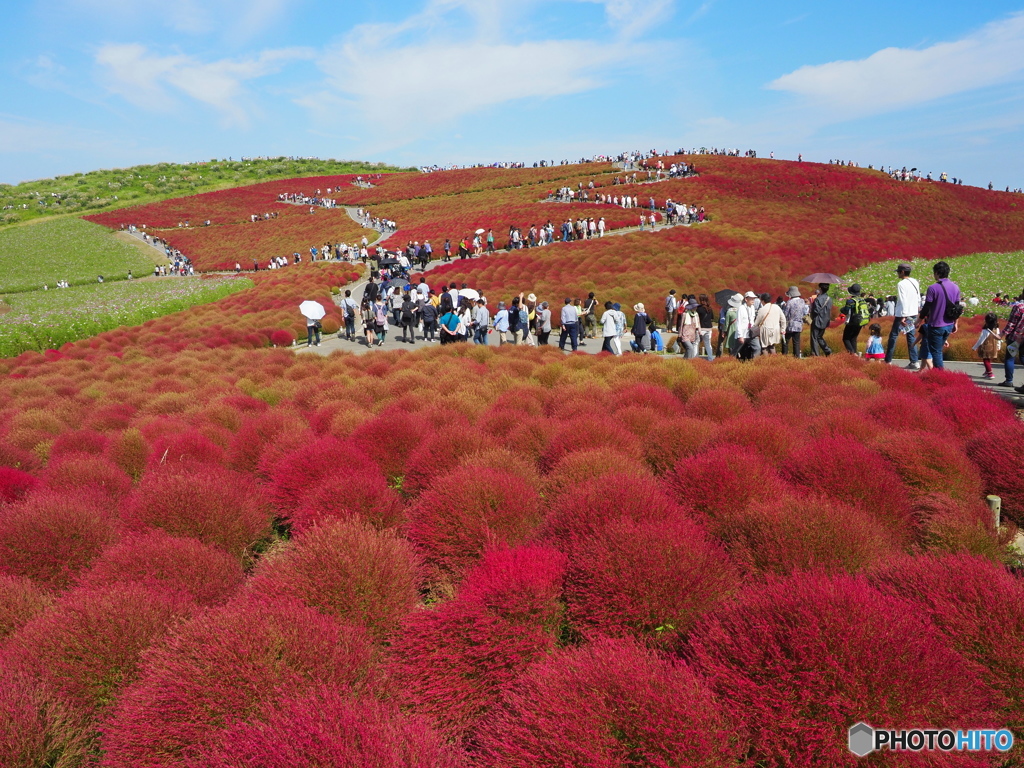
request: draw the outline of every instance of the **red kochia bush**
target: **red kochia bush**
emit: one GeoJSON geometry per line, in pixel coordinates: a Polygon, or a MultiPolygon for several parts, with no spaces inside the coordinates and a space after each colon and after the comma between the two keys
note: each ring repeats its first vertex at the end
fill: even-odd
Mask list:
{"type": "Polygon", "coordinates": [[[62,768],[86,764],[90,743],[83,730],[81,722],[55,694],[41,686],[25,672],[0,665],[0,764],[7,768],[36,768],[43,765],[62,768]]]}
{"type": "MultiPolygon", "coordinates": [[[[690,652],[700,670],[705,673],[727,708],[751,728],[752,760],[766,767],[856,766],[857,760],[847,748],[847,728],[860,720],[882,728],[949,727],[949,723],[991,728],[1006,724],[994,713],[1000,698],[983,680],[984,669],[955,652],[936,627],[911,603],[882,594],[860,577],[812,573],[772,580],[704,620],[691,639],[690,652]]],[[[962,755],[929,753],[927,761],[910,763],[909,753],[883,753],[877,757],[883,765],[962,765],[962,755]]]]}
{"type": "Polygon", "coordinates": [[[344,691],[360,691],[368,682],[374,653],[364,630],[339,625],[332,619],[295,601],[240,599],[194,617],[144,657],[138,682],[123,693],[111,718],[103,728],[104,766],[146,765],[152,768],[191,766],[190,758],[207,746],[219,743],[223,730],[250,719],[283,696],[295,695],[320,683],[344,691]]]}
{"type": "Polygon", "coordinates": [[[386,479],[376,465],[358,468],[345,466],[330,469],[308,492],[300,505],[291,509],[287,516],[293,533],[300,533],[319,523],[340,519],[356,518],[366,522],[381,530],[400,526],[404,521],[404,508],[398,493],[387,485],[386,479]]]}
{"type": "Polygon", "coordinates": [[[977,499],[981,493],[981,480],[978,470],[966,457],[961,444],[949,435],[948,427],[935,432],[895,432],[882,434],[876,441],[876,446],[910,489],[912,496],[930,493],[945,493],[955,499],[965,501],[977,499]]]}
{"type": "Polygon", "coordinates": [[[251,477],[218,467],[165,467],[150,470],[125,504],[123,517],[128,525],[136,529],[151,527],[161,528],[172,535],[195,538],[223,549],[234,556],[240,556],[250,545],[269,534],[272,517],[262,491],[251,477]]]}
{"type": "Polygon", "coordinates": [[[480,748],[479,764],[488,768],[536,768],[562,766],[587,766],[591,768],[618,768],[622,766],[725,768],[739,765],[746,748],[746,736],[702,679],[683,663],[669,660],[626,640],[602,639],[580,648],[566,650],[542,660],[526,671],[482,725],[478,737],[480,748]]]}
{"type": "Polygon", "coordinates": [[[14,502],[22,499],[38,486],[39,482],[37,478],[26,472],[13,468],[0,466],[0,504],[14,502]]]}
{"type": "Polygon", "coordinates": [[[981,473],[984,491],[989,494],[999,495],[1002,499],[1002,513],[1020,527],[1024,527],[1024,434],[1024,423],[1014,420],[994,425],[975,435],[967,444],[966,453],[981,473]]]}
{"type": "Polygon", "coordinates": [[[385,412],[357,427],[352,436],[353,442],[376,462],[389,478],[403,476],[410,456],[430,430],[430,423],[420,414],[410,414],[395,410],[385,412]]]}
{"type": "Polygon", "coordinates": [[[239,561],[227,553],[197,539],[175,537],[157,529],[128,537],[107,549],[78,580],[80,586],[97,587],[133,582],[155,589],[182,593],[201,605],[214,605],[224,601],[241,586],[243,575],[239,561]]]}
{"type": "Polygon", "coordinates": [[[169,623],[193,609],[195,605],[183,595],[153,590],[143,586],[129,583],[94,589],[79,589],[66,593],[59,602],[30,622],[10,638],[5,653],[5,662],[25,670],[70,702],[83,713],[99,713],[111,705],[121,688],[134,680],[140,653],[163,634],[169,623]]]}
{"type": "Polygon", "coordinates": [[[475,725],[487,709],[531,661],[553,650],[561,613],[558,600],[564,569],[564,558],[554,549],[537,547],[489,552],[478,567],[469,573],[457,597],[431,610],[414,612],[404,621],[400,634],[391,647],[390,669],[402,700],[416,712],[434,717],[441,729],[451,736],[461,737],[475,725]]]}
{"type": "Polygon", "coordinates": [[[249,417],[244,421],[230,444],[228,452],[228,465],[233,469],[244,472],[251,472],[256,469],[264,448],[275,441],[282,434],[301,434],[307,429],[307,423],[296,414],[279,409],[257,413],[249,417]]]}
{"type": "Polygon", "coordinates": [[[0,508],[0,572],[30,578],[45,588],[60,590],[67,586],[75,574],[85,568],[109,544],[117,538],[118,528],[105,500],[100,494],[40,492],[19,503],[0,508]]]}
{"type": "Polygon", "coordinates": [[[650,470],[641,460],[627,456],[619,451],[612,445],[573,451],[565,454],[542,480],[546,504],[552,507],[560,507],[559,496],[579,483],[592,481],[612,474],[639,477],[650,476],[650,470]]]}
{"type": "Polygon", "coordinates": [[[778,496],[783,486],[776,472],[760,455],[748,448],[729,445],[712,447],[697,455],[681,459],[666,479],[670,490],[679,502],[707,516],[711,525],[710,529],[717,534],[726,528],[744,507],[752,501],[765,500],[778,496]]]}
{"type": "Polygon", "coordinates": [[[935,556],[904,557],[870,577],[881,590],[916,603],[926,613],[960,653],[986,668],[988,681],[1007,698],[1009,705],[1006,711],[1010,722],[1018,729],[1024,724],[1024,644],[1024,582],[1012,576],[1001,566],[979,557],[966,554],[935,556]]]}
{"type": "Polygon", "coordinates": [[[54,491],[71,492],[79,489],[94,493],[102,493],[112,501],[123,499],[132,489],[132,478],[112,461],[104,457],[78,454],[73,454],[48,466],[44,479],[46,486],[54,491]]]}
{"type": "Polygon", "coordinates": [[[373,766],[377,768],[459,768],[467,764],[465,756],[445,743],[424,718],[401,713],[396,707],[370,699],[356,699],[342,692],[320,687],[309,694],[280,702],[268,716],[266,722],[258,721],[241,724],[227,732],[218,746],[201,755],[194,763],[209,768],[309,768],[313,766],[373,766]]]}
{"type": "Polygon", "coordinates": [[[301,504],[309,492],[322,482],[325,474],[329,475],[341,469],[369,472],[376,468],[371,459],[360,449],[353,444],[329,435],[313,439],[309,443],[286,454],[277,463],[270,476],[272,498],[277,508],[285,515],[289,515],[293,509],[301,504]]]}
{"type": "Polygon", "coordinates": [[[878,517],[865,508],[848,504],[840,499],[808,492],[800,494],[784,493],[772,499],[752,502],[723,534],[730,552],[737,563],[755,572],[784,574],[795,570],[819,568],[830,572],[862,570],[877,564],[899,552],[911,543],[906,531],[902,537],[880,523],[878,517]]]}
{"type": "Polygon", "coordinates": [[[677,515],[666,520],[638,521],[623,517],[606,523],[599,532],[575,539],[570,545],[572,555],[565,583],[565,592],[570,619],[587,635],[631,636],[653,644],[671,646],[688,631],[694,622],[740,585],[738,574],[719,545],[709,541],[700,526],[683,516],[677,515]]]}
{"type": "Polygon", "coordinates": [[[518,475],[487,468],[462,467],[436,478],[410,511],[409,539],[422,549],[428,561],[443,572],[457,577],[489,547],[514,546],[525,541],[540,523],[539,500],[535,489],[518,475]]]}
{"type": "Polygon", "coordinates": [[[225,461],[225,453],[223,448],[215,443],[197,429],[191,429],[157,438],[153,441],[149,461],[150,469],[162,465],[175,465],[179,464],[204,466],[223,465],[225,461]]]}
{"type": "Polygon", "coordinates": [[[1014,423],[1014,406],[996,395],[968,382],[963,386],[941,391],[931,399],[932,408],[952,423],[957,434],[966,440],[996,424],[1014,423]]]}
{"type": "Polygon", "coordinates": [[[52,601],[51,597],[41,590],[30,580],[25,578],[0,575],[0,642],[20,628],[35,616],[42,612],[52,601]]]}
{"type": "Polygon", "coordinates": [[[792,459],[781,464],[778,471],[784,478],[810,491],[826,493],[848,504],[857,505],[876,515],[877,519],[887,530],[900,536],[909,535],[912,526],[910,497],[898,474],[890,468],[881,454],[850,437],[822,437],[805,443],[795,451],[792,459]]]}
{"type": "Polygon", "coordinates": [[[330,521],[309,530],[297,538],[286,551],[274,554],[262,562],[249,586],[256,595],[296,598],[344,622],[363,626],[375,636],[387,635],[418,601],[418,567],[411,545],[390,531],[378,531],[361,520],[330,521]]]}
{"type": "Polygon", "coordinates": [[[608,525],[624,518],[638,522],[659,522],[686,514],[685,510],[673,501],[652,477],[617,473],[579,483],[562,495],[549,511],[541,534],[564,552],[571,552],[573,543],[592,537],[600,537],[608,525]]]}

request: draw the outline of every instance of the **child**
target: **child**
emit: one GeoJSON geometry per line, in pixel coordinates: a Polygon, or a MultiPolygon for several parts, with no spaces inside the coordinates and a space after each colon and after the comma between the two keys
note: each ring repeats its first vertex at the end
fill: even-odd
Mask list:
{"type": "Polygon", "coordinates": [[[865,359],[874,360],[885,360],[885,350],[882,344],[881,336],[882,332],[881,324],[874,323],[869,326],[869,335],[868,344],[864,355],[865,359]]]}
{"type": "Polygon", "coordinates": [[[985,314],[984,325],[977,341],[973,347],[982,359],[985,367],[985,371],[981,378],[993,379],[994,375],[991,363],[992,359],[997,358],[1001,348],[1001,335],[998,325],[998,316],[992,312],[985,314]]]}

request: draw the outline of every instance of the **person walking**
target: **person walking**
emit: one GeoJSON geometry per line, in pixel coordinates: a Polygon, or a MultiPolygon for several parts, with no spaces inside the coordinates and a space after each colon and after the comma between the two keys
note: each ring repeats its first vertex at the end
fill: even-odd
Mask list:
{"type": "Polygon", "coordinates": [[[561,310],[560,317],[560,331],[559,348],[565,352],[565,343],[568,338],[571,342],[571,347],[573,352],[578,351],[579,333],[578,312],[576,307],[572,303],[572,299],[567,297],[561,310]]]}
{"type": "Polygon", "coordinates": [[[985,368],[982,378],[987,379],[994,379],[994,372],[992,366],[992,360],[998,357],[1001,347],[1001,335],[998,322],[998,317],[993,311],[985,315],[983,328],[978,339],[972,348],[977,352],[983,363],[985,368]]]}
{"type": "Polygon", "coordinates": [[[770,355],[775,354],[776,346],[784,340],[787,329],[787,322],[781,307],[777,303],[771,302],[771,294],[763,293],[760,297],[761,305],[755,320],[755,324],[759,339],[761,352],[770,355]]]}
{"type": "Polygon", "coordinates": [[[665,300],[665,320],[666,328],[672,328],[676,323],[676,316],[679,305],[679,301],[676,297],[676,290],[672,288],[665,300]]]}
{"type": "Polygon", "coordinates": [[[812,303],[810,311],[811,325],[811,351],[813,356],[830,356],[833,352],[824,339],[824,334],[831,321],[832,301],[828,293],[830,284],[822,283],[818,287],[818,293],[812,303]]]}
{"type": "Polygon", "coordinates": [[[490,320],[490,315],[483,298],[481,298],[476,301],[476,306],[473,312],[473,321],[474,343],[480,345],[487,345],[490,320]]]}
{"type": "Polygon", "coordinates": [[[925,299],[925,303],[920,312],[920,319],[928,325],[927,342],[931,360],[927,367],[944,368],[943,350],[949,336],[958,330],[959,319],[963,311],[961,290],[957,284],[949,280],[950,267],[946,261],[939,261],[933,267],[933,275],[936,282],[929,287],[925,299]]]}
{"type": "Polygon", "coordinates": [[[918,281],[911,276],[912,266],[902,262],[896,269],[898,278],[896,299],[893,311],[893,321],[888,338],[884,361],[891,365],[898,338],[901,334],[906,336],[909,358],[908,369],[917,370],[922,366],[918,359],[916,343],[916,325],[920,309],[920,286],[918,281]]]}
{"type": "Polygon", "coordinates": [[[497,310],[494,319],[494,330],[496,334],[499,347],[508,341],[505,334],[510,330],[509,313],[505,306],[504,302],[497,303],[497,310]]]}
{"type": "Polygon", "coordinates": [[[782,351],[785,356],[792,348],[791,354],[795,357],[802,358],[801,336],[804,324],[809,312],[809,308],[801,296],[797,286],[791,286],[787,292],[787,300],[784,310],[786,321],[786,331],[782,351]]]}
{"type": "Polygon", "coordinates": [[[632,332],[634,339],[633,346],[635,351],[645,355],[651,348],[650,339],[650,332],[648,328],[648,317],[644,303],[637,303],[633,308],[635,314],[632,327],[632,332]]]}
{"type": "Polygon", "coordinates": [[[1024,337],[1024,289],[1021,294],[1011,306],[1008,319],[1003,329],[1003,339],[1006,344],[1004,360],[1004,380],[999,386],[1014,387],[1015,362],[1019,362],[1024,365],[1024,337]]]}
{"type": "Polygon", "coordinates": [[[594,292],[589,292],[588,297],[583,303],[583,318],[586,338],[596,338],[597,324],[598,326],[596,309],[598,305],[594,292]]]}
{"type": "Polygon", "coordinates": [[[702,346],[708,361],[713,361],[715,356],[711,341],[715,317],[711,307],[709,297],[705,294],[700,294],[698,298],[698,305],[697,309],[700,325],[697,353],[700,354],[702,346]]]}
{"type": "Polygon", "coordinates": [[[759,297],[751,291],[747,291],[742,298],[742,302],[737,310],[736,323],[736,339],[738,351],[738,357],[742,360],[748,360],[756,358],[760,353],[760,338],[756,328],[757,311],[755,304],[759,297]]]}
{"type": "Polygon", "coordinates": [[[372,304],[368,299],[364,298],[360,310],[361,320],[363,325],[364,335],[368,347],[374,346],[376,342],[375,325],[375,319],[372,304]]]}
{"type": "Polygon", "coordinates": [[[428,292],[427,297],[420,304],[420,314],[423,324],[424,339],[428,342],[437,342],[436,336],[438,329],[438,320],[439,314],[437,305],[431,300],[435,297],[432,292],[428,292]]]}
{"type": "Polygon", "coordinates": [[[604,311],[600,319],[603,339],[602,352],[608,352],[614,355],[617,353],[613,345],[613,341],[617,335],[617,329],[616,318],[612,302],[608,301],[604,304],[604,311]]]}
{"type": "Polygon", "coordinates": [[[848,288],[850,296],[847,300],[842,311],[846,318],[843,336],[843,343],[847,352],[853,355],[858,355],[858,343],[859,335],[863,327],[869,323],[871,318],[869,305],[862,295],[862,289],[860,285],[855,283],[848,288]]]}
{"type": "Polygon", "coordinates": [[[412,296],[418,295],[418,292],[405,292],[401,307],[402,342],[406,342],[406,336],[408,332],[408,343],[415,344],[415,332],[419,322],[420,308],[412,296]]]}
{"type": "Polygon", "coordinates": [[[679,318],[678,335],[677,339],[687,360],[697,357],[697,346],[700,335],[700,317],[697,311],[699,306],[697,302],[689,302],[683,307],[683,311],[679,318]]]}
{"type": "Polygon", "coordinates": [[[537,314],[537,341],[538,345],[548,346],[552,327],[551,319],[552,315],[548,302],[544,301],[539,304],[537,314]]]}
{"type": "MultiPolygon", "coordinates": [[[[358,308],[355,301],[351,297],[351,290],[346,289],[341,305],[344,323],[344,332],[346,340],[351,341],[355,341],[355,325],[358,308]]],[[[342,332],[339,331],[339,337],[342,332]]]]}

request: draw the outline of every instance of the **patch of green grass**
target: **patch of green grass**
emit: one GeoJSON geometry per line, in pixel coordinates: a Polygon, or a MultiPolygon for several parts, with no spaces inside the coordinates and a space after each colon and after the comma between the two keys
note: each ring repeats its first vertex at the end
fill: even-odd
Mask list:
{"type": "Polygon", "coordinates": [[[253,286],[252,281],[246,278],[229,277],[211,278],[189,277],[166,277],[157,279],[135,280],[11,294],[0,296],[0,357],[11,357],[28,350],[56,349],[65,343],[87,338],[120,326],[134,326],[154,318],[220,299],[253,286]]]}
{"type": "MultiPolygon", "coordinates": [[[[977,296],[979,303],[976,307],[968,305],[964,315],[984,314],[992,309],[991,299],[998,292],[1016,297],[1024,287],[1024,252],[1007,253],[984,253],[946,259],[951,268],[950,279],[959,285],[965,297],[977,296]]],[[[900,262],[896,260],[873,264],[851,272],[844,277],[844,286],[859,282],[866,293],[872,293],[876,296],[894,295],[897,281],[895,269],[900,262]]],[[[919,280],[923,291],[933,282],[932,267],[939,259],[918,259],[911,262],[913,276],[919,280]]]]}
{"type": "MultiPolygon", "coordinates": [[[[46,284],[52,289],[58,280],[65,279],[73,285],[96,283],[98,275],[103,275],[105,280],[117,280],[125,278],[129,269],[136,276],[142,276],[152,271],[154,260],[139,247],[121,240],[104,227],[77,218],[65,217],[0,230],[0,293],[37,290],[46,284]]],[[[154,249],[153,256],[160,257],[154,249]]]]}
{"type": "Polygon", "coordinates": [[[163,163],[122,169],[104,170],[27,182],[16,185],[0,184],[0,226],[41,217],[72,213],[81,215],[230,187],[283,178],[308,176],[381,173],[416,169],[402,169],[382,164],[328,159],[280,157],[239,161],[220,160],[186,164],[163,163]]]}

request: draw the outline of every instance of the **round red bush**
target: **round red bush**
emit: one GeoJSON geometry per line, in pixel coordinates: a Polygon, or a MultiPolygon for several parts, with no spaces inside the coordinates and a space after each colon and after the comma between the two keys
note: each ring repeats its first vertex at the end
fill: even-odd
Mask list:
{"type": "Polygon", "coordinates": [[[850,505],[838,498],[810,493],[794,494],[785,493],[772,499],[754,501],[735,517],[731,525],[720,533],[736,562],[752,572],[784,574],[797,570],[820,569],[829,572],[855,572],[874,566],[910,547],[911,539],[908,531],[898,534],[865,507],[850,505]]]}
{"type": "Polygon", "coordinates": [[[912,496],[933,493],[944,493],[955,499],[963,501],[974,501],[982,495],[982,481],[977,468],[966,456],[962,444],[950,435],[947,427],[936,433],[914,432],[891,432],[880,435],[874,443],[908,487],[912,496]]]}
{"type": "Polygon", "coordinates": [[[295,598],[344,622],[365,627],[374,637],[382,637],[394,630],[397,624],[418,602],[418,565],[410,544],[389,531],[378,531],[359,519],[326,522],[303,533],[285,550],[275,552],[261,562],[248,587],[255,593],[266,596],[295,598]]]}
{"type": "Polygon", "coordinates": [[[73,492],[80,489],[92,493],[102,493],[112,501],[122,500],[132,489],[132,479],[124,470],[105,457],[78,455],[73,454],[64,459],[49,465],[44,476],[45,487],[58,492],[73,492]]]}
{"type": "Polygon", "coordinates": [[[898,473],[889,467],[885,457],[852,437],[823,437],[806,442],[793,453],[792,460],[781,463],[779,470],[782,477],[806,490],[821,494],[825,493],[847,504],[859,506],[876,515],[879,522],[895,535],[906,536],[912,531],[911,504],[908,492],[898,473]]]}
{"type": "Polygon", "coordinates": [[[646,477],[650,475],[650,469],[641,460],[624,454],[613,446],[603,446],[595,448],[587,448],[573,451],[565,454],[544,478],[542,483],[546,504],[552,508],[560,505],[559,499],[560,495],[570,490],[578,484],[596,480],[609,475],[630,475],[636,477],[646,477]]]}
{"type": "Polygon", "coordinates": [[[1020,610],[1024,602],[1024,582],[1012,576],[999,564],[968,554],[901,558],[871,576],[872,581],[883,591],[915,603],[927,614],[956,650],[986,668],[988,681],[1007,698],[1008,706],[1005,711],[1010,721],[1016,725],[1024,721],[1024,690],[1019,682],[1024,678],[1024,613],[1020,610]]]}
{"type": "Polygon", "coordinates": [[[457,577],[478,559],[484,550],[490,547],[514,546],[527,540],[541,522],[538,496],[535,489],[517,475],[492,469],[464,467],[437,477],[410,511],[409,539],[421,549],[428,561],[444,573],[457,577]]]}
{"type": "Polygon", "coordinates": [[[566,650],[537,662],[504,697],[478,732],[479,764],[488,768],[537,768],[541,766],[587,766],[591,768],[616,768],[637,765],[657,767],[726,768],[740,764],[746,748],[746,736],[703,680],[684,664],[667,659],[626,640],[603,639],[580,648],[566,650]]]}
{"type": "MultiPolygon", "coordinates": [[[[949,727],[948,723],[972,723],[971,727],[1000,728],[1006,723],[996,712],[999,696],[984,680],[985,670],[956,652],[931,621],[911,603],[882,594],[860,577],[809,573],[767,582],[704,620],[691,637],[690,654],[725,704],[750,729],[753,762],[768,767],[856,766],[858,760],[847,748],[847,728],[860,720],[881,728],[949,727]]],[[[930,753],[927,765],[962,765],[962,755],[930,753]]],[[[906,753],[881,753],[879,765],[908,765],[906,753]]]]}
{"type": "Polygon", "coordinates": [[[369,467],[343,467],[329,470],[305,496],[301,504],[290,511],[287,517],[293,533],[301,533],[315,525],[334,520],[356,518],[366,522],[381,530],[400,527],[405,521],[404,506],[398,493],[387,485],[386,480],[376,464],[369,467]]]}
{"type": "Polygon", "coordinates": [[[642,461],[643,453],[639,439],[620,423],[609,417],[596,416],[592,418],[580,418],[561,423],[540,458],[540,467],[543,472],[551,473],[562,458],[574,452],[591,449],[613,449],[620,454],[638,461],[642,461]]]}
{"type": "Polygon", "coordinates": [[[290,347],[296,338],[294,332],[290,330],[283,330],[279,329],[271,332],[270,339],[271,344],[276,347],[290,347]]]}
{"type": "Polygon", "coordinates": [[[80,717],[76,716],[53,692],[44,688],[27,673],[0,664],[0,764],[8,768],[36,768],[40,766],[52,766],[60,768],[87,764],[91,745],[80,717]]]}
{"type": "Polygon", "coordinates": [[[103,766],[145,765],[151,768],[192,766],[191,758],[209,745],[217,744],[226,730],[253,717],[262,708],[323,683],[342,691],[360,691],[369,683],[374,654],[367,635],[359,628],[342,626],[329,617],[296,601],[240,599],[192,618],[144,657],[138,681],[121,695],[115,711],[102,730],[103,766]]]}
{"type": "Polygon", "coordinates": [[[65,588],[76,574],[87,567],[118,535],[118,526],[109,509],[105,498],[99,494],[40,491],[19,503],[0,508],[0,572],[30,578],[45,589],[60,590],[65,588]]]}
{"type": "Polygon", "coordinates": [[[968,442],[966,449],[967,455],[980,472],[985,493],[1001,496],[1002,500],[1002,513],[1019,527],[1024,527],[1024,442],[1024,423],[1016,420],[996,424],[977,434],[968,442]]]}
{"type": "Polygon", "coordinates": [[[694,456],[681,458],[666,479],[668,488],[679,503],[700,513],[708,519],[709,529],[717,535],[718,531],[727,529],[731,520],[751,502],[770,499],[779,495],[784,487],[775,469],[760,455],[748,448],[728,445],[715,446],[694,456]]]}
{"type": "Polygon", "coordinates": [[[146,532],[130,536],[108,548],[95,560],[89,570],[79,576],[79,586],[96,588],[111,586],[121,583],[138,583],[153,589],[182,593],[200,605],[214,605],[225,601],[242,585],[243,573],[238,559],[217,548],[193,538],[174,537],[158,528],[146,532]]]}
{"type": "Polygon", "coordinates": [[[278,441],[283,436],[305,434],[308,425],[299,415],[280,409],[257,413],[245,419],[229,446],[228,455],[228,466],[240,472],[254,472],[266,447],[278,441]]]}
{"type": "Polygon", "coordinates": [[[49,453],[49,459],[52,463],[59,458],[74,454],[97,455],[102,455],[107,448],[108,438],[105,434],[91,429],[82,429],[65,432],[58,436],[51,447],[49,453]]]}
{"type": "Polygon", "coordinates": [[[966,440],[998,424],[1012,424],[1016,422],[1014,416],[1015,410],[1012,404],[994,394],[972,384],[955,390],[941,391],[931,398],[931,407],[952,424],[956,433],[966,440]]]}
{"type": "Polygon", "coordinates": [[[313,766],[373,766],[377,768],[460,768],[468,764],[464,754],[447,745],[424,718],[402,713],[394,706],[368,699],[357,699],[338,691],[319,686],[315,691],[280,702],[268,715],[266,720],[244,723],[228,731],[218,746],[202,754],[195,762],[210,768],[309,768],[313,766]]]}
{"type": "Polygon", "coordinates": [[[354,444],[375,461],[389,478],[396,478],[404,475],[411,455],[425,437],[431,430],[431,424],[420,415],[396,411],[385,412],[357,427],[351,437],[354,444]]]}
{"type": "Polygon", "coordinates": [[[456,597],[430,610],[412,612],[403,623],[400,634],[391,646],[389,669],[403,703],[416,712],[433,717],[444,733],[457,739],[472,729],[501,694],[533,660],[554,650],[561,614],[559,599],[565,559],[554,549],[535,547],[489,552],[478,567],[470,572],[456,597]]]}
{"type": "Polygon", "coordinates": [[[598,532],[576,538],[570,544],[571,557],[564,588],[569,617],[586,637],[603,634],[618,637],[631,636],[644,642],[667,647],[673,647],[696,621],[738,587],[739,576],[722,548],[709,540],[697,524],[679,514],[664,520],[636,520],[624,517],[605,523],[598,532]]]}
{"type": "Polygon", "coordinates": [[[306,444],[287,453],[278,461],[270,474],[270,492],[275,505],[286,517],[294,509],[302,504],[306,496],[330,475],[339,471],[371,473],[379,470],[370,458],[360,449],[352,443],[327,435],[310,441],[306,444]]]}
{"type": "Polygon", "coordinates": [[[141,585],[129,583],[94,589],[77,589],[67,593],[49,609],[32,620],[10,638],[5,650],[5,662],[23,669],[83,712],[94,716],[111,706],[121,689],[134,679],[140,654],[162,635],[170,623],[194,609],[194,604],[183,595],[150,589],[141,585]]]}
{"type": "Polygon", "coordinates": [[[149,527],[161,528],[171,535],[195,538],[220,548],[238,558],[253,544],[269,535],[271,528],[272,516],[263,491],[251,477],[219,467],[192,466],[188,467],[166,467],[150,470],[125,504],[123,518],[130,527],[139,530],[149,527]]]}
{"type": "Polygon", "coordinates": [[[0,504],[16,502],[24,498],[39,485],[39,480],[29,473],[13,468],[0,466],[0,504]]]}
{"type": "Polygon", "coordinates": [[[736,389],[714,388],[705,388],[697,391],[687,399],[685,410],[686,415],[693,418],[721,422],[751,413],[753,408],[747,396],[742,392],[736,389]]]}
{"type": "Polygon", "coordinates": [[[149,468],[154,469],[161,466],[188,465],[193,466],[219,466],[225,464],[225,450],[197,429],[191,428],[184,431],[157,438],[153,441],[149,459],[149,468]]]}
{"type": "Polygon", "coordinates": [[[25,578],[0,575],[0,642],[23,626],[52,603],[52,598],[40,589],[30,580],[25,578]]]}

